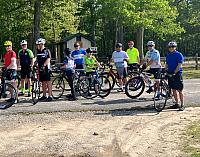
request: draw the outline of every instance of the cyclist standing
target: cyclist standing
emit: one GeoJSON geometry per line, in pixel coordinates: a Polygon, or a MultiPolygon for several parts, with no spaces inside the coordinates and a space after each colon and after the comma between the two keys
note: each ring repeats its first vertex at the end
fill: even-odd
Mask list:
{"type": "Polygon", "coordinates": [[[46,41],[44,40],[46,39],[40,38],[36,40],[37,52],[37,61],[39,69],[39,79],[42,83],[43,96],[38,100],[52,101],[52,85],[50,77],[50,72],[51,74],[50,67],[51,54],[49,50],[45,46],[46,41]],[[47,95],[47,91],[48,93],[48,98],[47,95]]]}
{"type": "Polygon", "coordinates": [[[169,52],[167,56],[166,57],[166,67],[168,74],[170,74],[171,74],[171,78],[170,75],[169,75],[168,79],[169,86],[172,90],[174,98],[176,102],[176,104],[172,107],[175,108],[179,108],[180,111],[183,111],[184,109],[183,91],[183,85],[182,70],[183,72],[182,66],[184,59],[183,55],[175,49],[177,48],[177,42],[169,42],[168,44],[169,52]],[[180,102],[181,103],[179,106],[178,96],[179,94],[180,102]]]}
{"type": "Polygon", "coordinates": [[[117,43],[115,47],[116,47],[116,51],[114,51],[112,55],[112,59],[114,62],[117,69],[119,83],[120,85],[120,90],[119,88],[118,92],[123,92],[123,83],[126,83],[127,81],[127,63],[129,59],[129,58],[126,52],[122,50],[122,45],[121,43],[117,43]]]}
{"type": "Polygon", "coordinates": [[[138,66],[140,62],[140,55],[138,49],[134,47],[134,43],[133,41],[129,41],[128,43],[129,49],[127,49],[126,53],[127,53],[129,57],[128,66],[128,71],[132,71],[139,68],[138,67],[138,66]]]}
{"type": "Polygon", "coordinates": [[[61,66],[61,69],[65,69],[65,73],[67,77],[67,80],[71,90],[71,94],[69,95],[68,96],[68,100],[71,101],[77,100],[75,93],[73,82],[73,77],[75,72],[74,70],[75,66],[74,61],[71,57],[70,54],[71,56],[71,50],[68,48],[67,47],[64,51],[65,58],[63,62],[64,64],[65,65],[61,66]]]}
{"type": "Polygon", "coordinates": [[[80,44],[77,42],[75,42],[74,45],[75,50],[72,52],[71,57],[74,59],[76,67],[74,68],[77,69],[84,69],[84,57],[86,54],[85,50],[81,49],[80,51],[80,44]]]}
{"type": "MultiPolygon", "coordinates": [[[[6,48],[6,52],[4,56],[4,67],[6,70],[6,80],[10,81],[12,85],[13,85],[16,90],[17,93],[15,103],[19,102],[18,101],[18,91],[16,82],[17,68],[16,54],[12,49],[12,42],[10,41],[5,41],[4,45],[6,48]]],[[[13,98],[6,100],[12,102],[14,98],[13,98]]]]}
{"type": "MultiPolygon", "coordinates": [[[[155,49],[155,42],[153,41],[149,41],[147,42],[148,52],[146,54],[144,59],[145,63],[142,67],[144,68],[142,69],[144,69],[149,66],[150,66],[150,70],[146,71],[149,73],[152,73],[154,75],[155,81],[155,88],[159,87],[159,83],[161,68],[160,55],[159,51],[155,49]]],[[[153,86],[152,86],[151,85],[147,91],[145,92],[150,93],[153,91],[153,86]]],[[[159,90],[156,97],[159,98],[160,96],[159,90]]]]}
{"type": "Polygon", "coordinates": [[[32,96],[31,95],[31,70],[33,66],[33,60],[34,56],[32,51],[31,50],[27,48],[27,42],[26,40],[22,40],[20,44],[22,48],[18,53],[18,63],[20,63],[21,69],[21,93],[20,91],[19,95],[24,95],[25,91],[25,80],[27,77],[28,85],[28,97],[32,96]]]}

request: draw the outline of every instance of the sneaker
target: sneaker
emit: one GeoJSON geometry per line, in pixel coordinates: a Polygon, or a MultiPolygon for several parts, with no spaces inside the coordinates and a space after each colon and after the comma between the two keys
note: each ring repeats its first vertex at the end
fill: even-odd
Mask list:
{"type": "Polygon", "coordinates": [[[149,88],[146,92],[150,94],[152,91],[153,93],[153,88],[151,87],[149,87],[149,88]]]}
{"type": "Polygon", "coordinates": [[[29,91],[27,96],[30,97],[31,97],[31,93],[29,91]]]}
{"type": "Polygon", "coordinates": [[[53,99],[50,95],[48,98],[47,97],[45,101],[49,102],[53,100],[53,99]]]}
{"type": "Polygon", "coordinates": [[[175,109],[179,108],[179,104],[175,104],[169,107],[171,109],[175,109]]]}
{"type": "Polygon", "coordinates": [[[162,95],[158,94],[155,96],[156,101],[157,100],[160,100],[160,96],[162,95]]]}
{"type": "Polygon", "coordinates": [[[48,99],[47,98],[47,97],[43,95],[41,98],[38,99],[41,101],[48,99]]]}
{"type": "Polygon", "coordinates": [[[19,103],[19,99],[17,99],[14,101],[14,105],[15,104],[19,103]]]}
{"type": "Polygon", "coordinates": [[[88,96],[91,97],[93,95],[90,93],[88,93],[88,96]]]}
{"type": "Polygon", "coordinates": [[[179,111],[184,111],[185,108],[184,105],[180,105],[179,107],[179,111]]]}
{"type": "Polygon", "coordinates": [[[21,92],[17,95],[22,96],[24,96],[24,94],[25,93],[21,92]]]}
{"type": "Polygon", "coordinates": [[[14,98],[11,98],[4,101],[9,102],[15,101],[14,100],[14,98]]]}
{"type": "Polygon", "coordinates": [[[119,92],[123,92],[123,88],[120,88],[116,91],[119,92]]]}
{"type": "Polygon", "coordinates": [[[69,101],[74,101],[78,99],[74,97],[73,97],[68,98],[69,101]]]}

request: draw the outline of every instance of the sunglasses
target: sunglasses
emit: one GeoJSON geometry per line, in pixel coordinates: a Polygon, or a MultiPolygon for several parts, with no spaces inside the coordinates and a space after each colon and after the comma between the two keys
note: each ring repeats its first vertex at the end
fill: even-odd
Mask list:
{"type": "Polygon", "coordinates": [[[169,48],[175,48],[177,46],[169,46],[169,48]]]}
{"type": "Polygon", "coordinates": [[[6,47],[11,47],[11,45],[8,45],[4,47],[8,48],[6,47]]]}
{"type": "Polygon", "coordinates": [[[79,47],[81,45],[76,45],[73,47],[79,47]]]}
{"type": "Polygon", "coordinates": [[[153,47],[153,45],[149,45],[146,47],[153,47]]]}

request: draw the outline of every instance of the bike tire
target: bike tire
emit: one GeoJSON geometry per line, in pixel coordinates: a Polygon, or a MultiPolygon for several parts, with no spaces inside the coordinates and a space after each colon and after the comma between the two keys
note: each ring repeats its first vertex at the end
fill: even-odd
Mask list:
{"type": "Polygon", "coordinates": [[[54,99],[58,99],[63,95],[65,88],[65,83],[62,77],[56,77],[52,82],[52,95],[54,99]]]}
{"type": "Polygon", "coordinates": [[[32,100],[33,104],[34,104],[38,103],[40,96],[40,82],[38,80],[34,80],[32,84],[32,100]]]}
{"type": "Polygon", "coordinates": [[[15,90],[14,86],[9,83],[4,83],[6,84],[2,84],[1,87],[1,94],[0,105],[0,109],[6,109],[12,106],[15,102],[17,95],[16,88],[15,90]],[[12,97],[12,101],[11,99],[12,97]]]}
{"type": "Polygon", "coordinates": [[[134,99],[138,97],[143,93],[145,88],[145,84],[143,78],[139,76],[135,76],[137,77],[134,77],[128,80],[126,84],[125,85],[125,94],[130,98],[134,99]]]}
{"type": "Polygon", "coordinates": [[[108,78],[110,82],[111,86],[111,89],[113,89],[116,83],[116,81],[115,77],[111,74],[107,73],[109,72],[105,72],[100,74],[108,78]]]}
{"type": "Polygon", "coordinates": [[[112,87],[111,89],[111,84],[109,80],[106,76],[100,75],[98,78],[98,80],[100,84],[100,91],[99,96],[102,98],[106,97],[110,94],[112,87]]]}
{"type": "Polygon", "coordinates": [[[100,92],[100,85],[99,81],[96,78],[86,77],[84,79],[80,81],[79,86],[79,94],[83,97],[87,99],[92,99],[98,96],[100,92]],[[91,82],[89,81],[91,78],[91,82]]]}
{"type": "Polygon", "coordinates": [[[157,112],[161,112],[165,107],[168,99],[169,94],[169,90],[164,86],[160,86],[160,95],[159,99],[157,98],[156,98],[158,91],[156,90],[154,94],[154,108],[157,112]]]}

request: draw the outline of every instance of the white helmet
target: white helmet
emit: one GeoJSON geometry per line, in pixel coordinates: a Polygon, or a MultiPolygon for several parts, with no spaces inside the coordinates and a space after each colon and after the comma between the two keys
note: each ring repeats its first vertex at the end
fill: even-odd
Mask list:
{"type": "Polygon", "coordinates": [[[36,40],[36,44],[43,44],[43,46],[46,42],[46,40],[42,38],[40,38],[36,40]]]}
{"type": "Polygon", "coordinates": [[[22,40],[20,43],[20,45],[27,45],[27,41],[26,40],[22,40]]]}
{"type": "Polygon", "coordinates": [[[155,46],[155,42],[153,41],[148,41],[147,44],[147,46],[155,46]]]}
{"type": "Polygon", "coordinates": [[[168,47],[177,47],[177,43],[174,41],[168,43],[168,47]]]}

